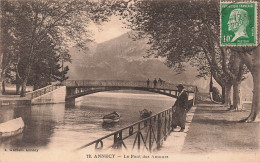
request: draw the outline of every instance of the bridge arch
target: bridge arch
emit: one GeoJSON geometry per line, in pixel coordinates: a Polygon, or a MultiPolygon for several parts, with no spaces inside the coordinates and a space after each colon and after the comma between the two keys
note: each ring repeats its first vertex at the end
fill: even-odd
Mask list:
{"type": "MultiPolygon", "coordinates": [[[[66,102],[71,102],[69,103],[75,104],[75,100],[76,98],[95,93],[100,92],[119,90],[138,90],[151,92],[160,94],[175,98],[176,98],[178,94],[176,86],[179,84],[172,84],[164,82],[165,83],[158,83],[155,87],[151,85],[148,85],[147,82],[143,81],[126,81],[118,80],[114,81],[102,80],[94,81],[96,80],[69,80],[67,81],[62,84],[66,86],[66,102]]],[[[196,86],[188,85],[184,85],[185,90],[186,92],[195,94],[196,90],[196,86]]]]}
{"type": "Polygon", "coordinates": [[[142,91],[151,92],[164,95],[175,98],[177,98],[177,91],[175,90],[163,90],[155,88],[140,88],[132,87],[128,88],[124,87],[108,87],[110,88],[104,87],[97,87],[93,88],[79,88],[67,89],[68,93],[72,94],[67,96],[66,95],[66,100],[67,100],[84,96],[100,92],[112,91],[121,90],[135,90],[142,91]]]}

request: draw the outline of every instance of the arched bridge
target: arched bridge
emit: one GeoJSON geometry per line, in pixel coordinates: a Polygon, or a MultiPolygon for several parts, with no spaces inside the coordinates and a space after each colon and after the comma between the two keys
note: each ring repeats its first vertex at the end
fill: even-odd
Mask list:
{"type": "MultiPolygon", "coordinates": [[[[107,80],[68,80],[64,82],[63,81],[62,85],[66,86],[66,99],[65,97],[66,102],[76,103],[75,102],[75,98],[99,92],[118,90],[128,89],[137,90],[147,91],[157,93],[176,98],[178,94],[176,86],[179,84],[173,84],[165,82],[160,83],[159,81],[154,87],[154,83],[150,82],[149,86],[146,81],[139,81],[107,80]]],[[[195,98],[195,94],[197,90],[197,87],[192,85],[184,85],[184,90],[190,94],[191,92],[194,96],[194,100],[195,98]]]]}

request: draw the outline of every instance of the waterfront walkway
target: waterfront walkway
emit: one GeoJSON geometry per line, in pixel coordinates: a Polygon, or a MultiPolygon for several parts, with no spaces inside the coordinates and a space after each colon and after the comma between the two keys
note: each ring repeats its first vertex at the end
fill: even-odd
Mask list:
{"type": "Polygon", "coordinates": [[[260,134],[259,123],[241,123],[240,120],[246,118],[250,113],[250,109],[251,105],[248,104],[244,106],[245,110],[237,112],[233,111],[228,111],[227,108],[221,105],[214,104],[207,102],[203,102],[198,104],[189,111],[187,115],[187,120],[185,132],[178,132],[179,128],[178,128],[168,136],[167,140],[163,142],[162,148],[155,154],[162,155],[169,155],[170,159],[174,159],[177,161],[232,161],[260,161],[260,156],[259,147],[260,141],[259,136],[260,134]]]}
{"type": "Polygon", "coordinates": [[[186,123],[184,132],[180,132],[179,133],[180,127],[178,127],[171,132],[170,136],[167,137],[166,141],[164,141],[164,142],[161,149],[156,151],[156,153],[161,154],[161,153],[166,154],[178,154],[182,152],[182,150],[184,143],[185,139],[187,135],[190,130],[190,126],[195,112],[197,107],[195,106],[193,106],[187,114],[186,123]]]}

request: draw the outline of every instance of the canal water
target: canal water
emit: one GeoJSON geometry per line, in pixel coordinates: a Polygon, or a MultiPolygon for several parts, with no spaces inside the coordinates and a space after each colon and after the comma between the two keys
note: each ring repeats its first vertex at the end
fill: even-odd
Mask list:
{"type": "Polygon", "coordinates": [[[22,107],[12,107],[0,108],[0,123],[4,122],[17,117],[22,117],[26,125],[22,134],[8,139],[1,140],[0,147],[3,148],[25,148],[48,149],[66,149],[71,150],[81,146],[110,133],[140,120],[139,111],[145,108],[152,111],[154,114],[169,108],[173,105],[175,99],[173,98],[158,94],[139,91],[121,91],[102,92],[89,95],[77,99],[76,105],[68,107],[63,104],[57,104],[37,105],[22,107]],[[102,123],[102,117],[112,111],[116,111],[120,113],[121,117],[120,121],[118,123],[107,125],[102,123]]]}

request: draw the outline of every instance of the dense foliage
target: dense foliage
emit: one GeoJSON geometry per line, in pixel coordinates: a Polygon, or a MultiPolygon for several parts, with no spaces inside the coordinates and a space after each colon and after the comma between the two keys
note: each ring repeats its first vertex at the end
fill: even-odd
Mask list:
{"type": "Polygon", "coordinates": [[[166,65],[180,72],[184,70],[188,62],[199,70],[199,77],[204,77],[212,74],[214,78],[222,88],[222,96],[225,96],[225,104],[230,105],[230,91],[232,85],[233,87],[233,94],[234,106],[238,107],[240,102],[239,93],[239,87],[241,82],[245,79],[244,74],[250,71],[254,79],[255,91],[253,99],[252,112],[247,121],[255,120],[260,108],[259,103],[259,80],[259,66],[260,62],[259,55],[259,46],[255,47],[248,47],[244,48],[238,47],[220,47],[219,34],[220,31],[219,26],[220,22],[219,1],[174,1],[164,0],[136,1],[132,0],[125,4],[125,9],[118,12],[124,18],[128,20],[128,26],[138,33],[132,37],[136,39],[145,37],[149,39],[149,44],[151,44],[151,48],[148,52],[148,56],[161,57],[167,58],[166,65]]]}
{"type": "Polygon", "coordinates": [[[90,41],[89,36],[88,26],[91,21],[98,22],[105,21],[111,13],[110,9],[107,10],[108,4],[104,1],[93,2],[91,1],[64,0],[55,1],[41,0],[36,0],[32,1],[1,1],[1,37],[3,47],[1,52],[3,55],[2,73],[1,78],[4,82],[8,77],[12,81],[22,86],[21,95],[23,97],[26,90],[26,85],[33,85],[36,89],[49,84],[54,81],[62,81],[66,79],[65,75],[68,71],[68,67],[63,67],[64,62],[70,61],[70,56],[68,52],[68,48],[75,47],[84,49],[86,42],[90,41]]]}

